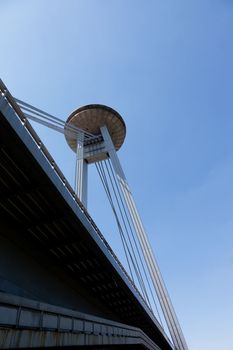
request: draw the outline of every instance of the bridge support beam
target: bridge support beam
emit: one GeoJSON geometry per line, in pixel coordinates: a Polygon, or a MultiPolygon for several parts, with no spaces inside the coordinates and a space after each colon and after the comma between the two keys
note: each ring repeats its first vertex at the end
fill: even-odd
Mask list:
{"type": "Polygon", "coordinates": [[[84,158],[84,134],[83,132],[79,132],[77,136],[77,142],[76,163],[76,172],[75,187],[75,191],[78,197],[85,207],[87,208],[87,180],[88,168],[86,160],[84,158]]]}

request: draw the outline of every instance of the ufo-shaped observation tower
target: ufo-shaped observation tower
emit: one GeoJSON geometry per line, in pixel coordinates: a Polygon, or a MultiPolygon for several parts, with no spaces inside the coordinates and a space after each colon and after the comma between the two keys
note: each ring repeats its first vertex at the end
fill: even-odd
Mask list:
{"type": "Polygon", "coordinates": [[[150,244],[139,215],[131,192],[116,152],[122,145],[124,141],[126,133],[126,126],[120,114],[111,108],[103,105],[95,104],[91,104],[80,108],[74,111],[68,118],[65,127],[64,132],[67,143],[77,156],[76,177],[76,192],[80,200],[86,208],[87,204],[87,170],[88,164],[105,161],[110,158],[110,171],[114,169],[113,177],[118,183],[117,187],[119,191],[120,201],[127,210],[133,227],[140,245],[151,280],[154,287],[170,332],[176,350],[188,350],[184,337],[161,275],[150,244]]]}
{"type": "Polygon", "coordinates": [[[126,134],[126,126],[124,120],[118,112],[107,106],[99,104],[90,104],[77,109],[67,118],[65,129],[65,137],[68,144],[76,154],[78,146],[78,140],[81,140],[81,135],[83,131],[83,142],[85,157],[85,161],[88,163],[92,163],[109,158],[107,152],[100,152],[100,144],[103,143],[103,139],[101,131],[101,128],[106,127],[110,136],[115,149],[117,152],[123,144],[126,134]]]}

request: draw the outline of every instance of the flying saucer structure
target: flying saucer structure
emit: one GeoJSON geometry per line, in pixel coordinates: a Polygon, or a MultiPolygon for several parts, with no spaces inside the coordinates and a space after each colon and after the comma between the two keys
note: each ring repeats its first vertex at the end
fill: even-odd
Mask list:
{"type": "MultiPolygon", "coordinates": [[[[86,147],[91,145],[93,151],[94,151],[93,145],[100,144],[103,140],[101,136],[101,128],[105,126],[107,128],[114,146],[115,150],[118,151],[122,145],[124,141],[126,134],[126,126],[124,121],[120,114],[113,109],[107,106],[98,104],[90,104],[77,109],[68,117],[64,131],[65,137],[68,144],[71,149],[76,153],[77,149],[78,135],[74,130],[82,130],[84,135],[84,146],[86,147]]],[[[98,155],[98,157],[93,157],[93,152],[92,153],[92,157],[85,157],[86,161],[90,163],[97,161],[107,159],[107,154],[98,155]]]]}

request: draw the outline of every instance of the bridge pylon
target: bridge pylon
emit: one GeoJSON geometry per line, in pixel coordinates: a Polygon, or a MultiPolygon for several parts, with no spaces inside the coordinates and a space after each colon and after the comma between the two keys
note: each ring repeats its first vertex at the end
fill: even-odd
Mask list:
{"type": "Polygon", "coordinates": [[[111,108],[103,105],[94,104],[87,105],[76,110],[68,117],[64,130],[66,140],[71,149],[76,153],[76,192],[83,205],[87,208],[87,189],[88,165],[94,163],[100,163],[106,160],[110,160],[112,169],[114,170],[114,176],[117,180],[121,195],[121,200],[123,200],[129,214],[133,228],[140,246],[149,275],[158,299],[172,339],[174,346],[176,350],[187,350],[188,348],[182,331],[159,268],[154,254],[146,232],[139,214],[128,183],[117,154],[117,152],[122,145],[124,141],[126,133],[126,127],[123,119],[118,112],[111,108]]]}

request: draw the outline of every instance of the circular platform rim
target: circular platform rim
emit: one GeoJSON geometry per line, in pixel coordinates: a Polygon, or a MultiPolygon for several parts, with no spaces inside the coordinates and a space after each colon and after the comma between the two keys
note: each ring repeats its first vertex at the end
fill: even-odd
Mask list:
{"type": "Polygon", "coordinates": [[[122,123],[125,130],[125,135],[126,133],[126,125],[124,121],[124,120],[118,112],[112,108],[102,104],[88,104],[81,107],[80,107],[72,112],[67,119],[66,123],[69,124],[67,123],[71,122],[72,117],[76,115],[76,114],[89,109],[95,109],[99,108],[110,112],[120,119],[120,120],[122,123]]]}
{"type": "MultiPolygon", "coordinates": [[[[87,112],[94,109],[98,111],[98,113],[101,113],[101,111],[108,112],[111,116],[111,118],[116,119],[117,119],[123,134],[123,138],[120,138],[120,143],[119,143],[114,140],[113,143],[116,150],[117,151],[120,149],[124,142],[126,135],[126,125],[123,119],[119,113],[115,110],[112,108],[105,105],[99,104],[89,104],[80,107],[73,111],[68,117],[66,123],[67,126],[74,123],[71,122],[77,117],[78,118],[80,117],[78,116],[82,114],[82,112],[87,112]]],[[[75,152],[75,150],[65,132],[65,135],[66,141],[71,149],[75,152]]],[[[110,126],[110,134],[112,129],[110,126]]],[[[98,135],[94,133],[93,135],[98,135]]]]}

